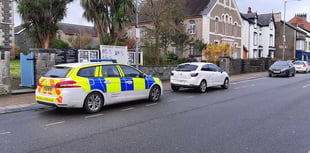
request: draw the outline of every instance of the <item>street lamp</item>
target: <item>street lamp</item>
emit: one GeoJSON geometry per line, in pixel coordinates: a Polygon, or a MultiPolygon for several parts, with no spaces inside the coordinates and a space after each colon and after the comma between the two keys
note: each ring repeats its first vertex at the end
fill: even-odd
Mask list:
{"type": "Polygon", "coordinates": [[[284,60],[284,58],[286,46],[285,47],[286,41],[286,28],[285,30],[286,26],[286,20],[285,22],[286,18],[286,6],[287,2],[294,1],[302,1],[300,0],[284,0],[284,14],[283,29],[283,47],[282,60],[284,60]]]}
{"type": "Polygon", "coordinates": [[[135,7],[136,23],[135,25],[136,29],[136,41],[135,45],[136,45],[134,60],[136,67],[137,68],[139,67],[139,63],[138,65],[139,61],[139,42],[140,34],[139,23],[138,19],[139,21],[139,13],[138,9],[139,7],[138,0],[135,0],[135,7]]]}

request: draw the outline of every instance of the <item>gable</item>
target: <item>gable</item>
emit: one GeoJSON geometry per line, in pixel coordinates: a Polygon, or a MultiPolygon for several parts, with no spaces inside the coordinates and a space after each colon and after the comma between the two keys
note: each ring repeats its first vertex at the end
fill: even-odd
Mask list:
{"type": "Polygon", "coordinates": [[[233,23],[237,22],[239,26],[240,24],[241,26],[242,22],[241,17],[239,11],[235,6],[236,6],[235,0],[224,0],[223,3],[219,2],[216,2],[215,4],[208,14],[211,18],[218,17],[222,20],[226,20],[227,17],[230,21],[231,19],[233,23]]]}

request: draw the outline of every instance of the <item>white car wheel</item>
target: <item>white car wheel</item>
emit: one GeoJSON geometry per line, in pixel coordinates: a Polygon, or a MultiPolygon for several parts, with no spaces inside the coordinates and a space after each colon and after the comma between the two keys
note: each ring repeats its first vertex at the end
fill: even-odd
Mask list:
{"type": "Polygon", "coordinates": [[[204,80],[203,79],[200,83],[199,88],[198,87],[199,92],[204,93],[206,92],[207,88],[207,82],[204,80]]]}

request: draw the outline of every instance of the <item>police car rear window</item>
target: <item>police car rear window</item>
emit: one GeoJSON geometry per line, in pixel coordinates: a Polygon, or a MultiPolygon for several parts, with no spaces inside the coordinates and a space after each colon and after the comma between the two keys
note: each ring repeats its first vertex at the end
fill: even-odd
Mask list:
{"type": "Polygon", "coordinates": [[[64,67],[55,67],[51,69],[43,76],[45,77],[60,78],[65,78],[72,68],[64,67]]]}

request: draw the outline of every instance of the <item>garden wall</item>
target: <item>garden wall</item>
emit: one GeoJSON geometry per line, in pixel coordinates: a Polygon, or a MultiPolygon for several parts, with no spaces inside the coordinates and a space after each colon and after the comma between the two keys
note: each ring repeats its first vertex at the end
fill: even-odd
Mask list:
{"type": "Polygon", "coordinates": [[[270,58],[249,59],[233,59],[229,57],[221,57],[219,61],[219,66],[222,68],[231,75],[246,73],[259,72],[267,71],[270,66],[270,65],[275,61],[270,58]]]}
{"type": "Polygon", "coordinates": [[[11,89],[10,84],[10,48],[2,47],[0,47],[0,95],[2,95],[9,94],[11,89]]]}

